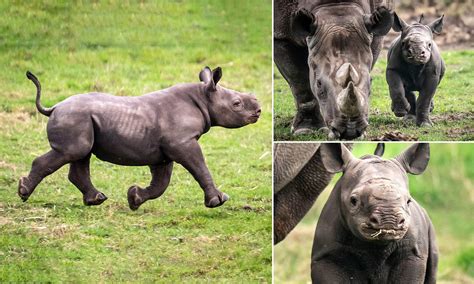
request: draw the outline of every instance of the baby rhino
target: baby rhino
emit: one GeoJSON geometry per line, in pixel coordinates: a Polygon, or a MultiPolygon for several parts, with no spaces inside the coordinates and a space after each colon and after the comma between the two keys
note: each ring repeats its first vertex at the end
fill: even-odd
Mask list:
{"type": "Polygon", "coordinates": [[[392,42],[388,52],[388,63],[386,73],[386,79],[389,86],[390,95],[392,102],[392,110],[397,117],[404,117],[404,119],[409,121],[416,120],[416,126],[431,126],[432,124],[428,114],[434,109],[433,97],[438,86],[445,72],[445,66],[437,46],[433,39],[433,34],[439,34],[443,26],[443,16],[437,19],[427,26],[421,23],[423,16],[421,16],[420,21],[411,25],[407,24],[394,13],[394,18],[393,29],[402,34],[392,42]],[[413,91],[419,91],[418,100],[413,91]]]}
{"type": "Polygon", "coordinates": [[[254,95],[242,93],[217,85],[222,75],[221,67],[212,70],[206,67],[199,73],[200,83],[191,83],[179,84],[163,90],[136,97],[120,97],[102,93],[91,93],[72,96],[50,108],[45,108],[40,104],[41,87],[37,78],[29,71],[26,76],[37,86],[36,106],[39,112],[50,117],[47,126],[48,137],[51,147],[50,151],[34,160],[29,175],[20,179],[18,193],[25,202],[43,178],[54,172],[64,165],[70,162],[69,179],[82,193],[84,205],[99,205],[108,198],[93,186],[90,178],[89,165],[91,154],[96,155],[99,159],[116,164],[130,166],[150,166],[152,178],[150,185],[144,189],[137,186],[130,187],[128,191],[128,201],[130,209],[135,210],[147,200],[157,198],[163,194],[169,184],[174,161],[187,169],[199,183],[204,192],[205,207],[218,207],[228,200],[228,196],[216,188],[197,140],[213,126],[220,126],[228,128],[238,128],[257,121],[260,115],[260,107],[254,95]]]}
{"type": "Polygon", "coordinates": [[[428,165],[429,155],[429,144],[415,144],[394,159],[386,160],[378,156],[368,155],[357,160],[343,144],[321,144],[321,158],[325,168],[332,173],[343,172],[323,209],[318,222],[312,250],[312,279],[314,283],[435,283],[438,255],[433,226],[425,210],[409,195],[407,173],[416,174],[422,173],[428,165]]]}

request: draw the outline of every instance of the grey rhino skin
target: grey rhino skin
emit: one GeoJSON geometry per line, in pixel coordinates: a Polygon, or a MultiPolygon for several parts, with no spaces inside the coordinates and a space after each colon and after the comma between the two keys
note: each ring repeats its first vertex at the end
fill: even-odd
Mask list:
{"type": "MultiPolygon", "coordinates": [[[[274,243],[276,244],[283,240],[292,229],[297,225],[314,203],[321,192],[326,188],[333,176],[333,174],[325,170],[321,160],[321,151],[319,143],[275,143],[274,150],[274,243]]],[[[347,146],[351,148],[352,144],[347,146]]]]}
{"type": "Polygon", "coordinates": [[[370,154],[358,159],[340,144],[323,144],[320,148],[326,148],[323,152],[322,161],[327,171],[334,173],[343,171],[343,175],[338,181],[322,211],[316,229],[312,252],[311,274],[313,283],[435,283],[438,257],[434,228],[426,212],[409,194],[407,173],[420,174],[426,169],[429,159],[429,144],[414,144],[394,159],[386,160],[370,154]]]}
{"type": "Polygon", "coordinates": [[[431,126],[432,122],[429,117],[430,112],[434,109],[433,98],[436,90],[445,72],[445,65],[438,48],[436,44],[433,40],[433,34],[440,34],[443,24],[443,16],[439,18],[427,25],[421,23],[423,16],[421,16],[420,21],[411,25],[407,24],[395,14],[393,28],[396,31],[401,31],[401,35],[392,42],[388,52],[388,61],[386,73],[386,79],[389,86],[390,95],[392,102],[392,110],[397,117],[404,117],[404,120],[410,121],[416,120],[416,126],[431,126]],[[419,95],[417,100],[414,91],[419,91],[419,95]]]}
{"type": "Polygon", "coordinates": [[[257,121],[260,115],[260,106],[254,96],[225,88],[217,84],[223,74],[220,67],[212,71],[207,66],[199,73],[200,83],[189,83],[179,84],[166,89],[135,97],[120,97],[102,93],[91,93],[72,96],[51,108],[45,108],[40,104],[41,87],[37,78],[28,71],[27,76],[37,87],[36,105],[39,112],[49,117],[47,129],[51,150],[33,161],[29,176],[20,178],[18,192],[22,200],[26,201],[43,178],[54,172],[64,165],[70,162],[69,179],[82,193],[84,205],[99,205],[108,198],[93,186],[90,177],[89,165],[91,154],[96,155],[99,159],[116,164],[130,166],[150,166],[152,178],[150,185],[144,189],[137,186],[130,187],[128,191],[128,201],[130,209],[135,210],[147,200],[157,198],[163,194],[169,184],[172,172],[173,162],[179,163],[191,173],[203,189],[205,197],[205,207],[218,207],[228,200],[228,196],[216,188],[197,140],[213,126],[220,126],[228,128],[238,128],[257,121]]]}
{"type": "MultiPolygon", "coordinates": [[[[274,60],[280,72],[288,83],[295,100],[297,111],[292,124],[292,133],[296,135],[319,130],[327,132],[330,139],[352,139],[362,136],[368,124],[368,113],[370,89],[370,71],[376,61],[380,51],[383,37],[391,29],[393,18],[391,11],[382,5],[380,0],[367,1],[359,0],[336,1],[332,0],[301,1],[275,0],[274,5],[274,60]]],[[[391,6],[392,1],[388,0],[386,5],[391,6]]]]}

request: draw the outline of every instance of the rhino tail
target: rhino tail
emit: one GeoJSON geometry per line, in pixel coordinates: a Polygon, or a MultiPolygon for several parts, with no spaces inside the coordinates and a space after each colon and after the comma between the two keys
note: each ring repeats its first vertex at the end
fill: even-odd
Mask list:
{"type": "Polygon", "coordinates": [[[41,87],[40,83],[38,79],[34,74],[29,71],[27,71],[26,74],[27,78],[32,81],[35,85],[37,89],[36,99],[35,103],[36,103],[37,110],[42,114],[49,117],[53,111],[54,109],[54,107],[48,108],[46,108],[42,106],[40,101],[41,95],[41,87]]]}

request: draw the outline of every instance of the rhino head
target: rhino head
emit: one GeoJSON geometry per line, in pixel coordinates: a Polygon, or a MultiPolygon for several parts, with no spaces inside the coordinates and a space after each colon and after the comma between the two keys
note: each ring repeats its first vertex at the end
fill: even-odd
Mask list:
{"type": "Polygon", "coordinates": [[[354,5],[344,5],[321,6],[314,14],[304,9],[298,10],[294,15],[291,22],[291,29],[296,41],[308,47],[308,62],[310,83],[313,94],[319,103],[321,113],[329,130],[329,138],[353,139],[362,135],[368,125],[368,113],[370,89],[370,72],[373,61],[371,46],[373,36],[383,36],[391,29],[393,19],[392,14],[386,7],[381,7],[371,14],[365,14],[361,7],[354,5]]]}
{"type": "Polygon", "coordinates": [[[410,25],[405,22],[394,12],[394,18],[393,29],[398,32],[401,32],[401,38],[400,38],[402,54],[403,59],[409,63],[416,65],[421,65],[425,64],[430,60],[433,43],[433,34],[440,34],[443,27],[443,21],[444,15],[427,25],[422,24],[423,14],[420,18],[419,22],[410,25]]]}
{"type": "Polygon", "coordinates": [[[200,81],[203,83],[203,92],[204,92],[208,102],[208,109],[212,127],[213,126],[221,126],[227,128],[238,128],[253,123],[257,122],[261,113],[261,108],[256,98],[253,94],[243,93],[223,87],[217,84],[222,76],[222,70],[219,66],[213,70],[206,66],[199,74],[200,81]]]}
{"type": "Polygon", "coordinates": [[[363,241],[382,242],[398,240],[404,237],[410,226],[410,205],[413,201],[409,192],[407,173],[414,174],[420,174],[426,169],[429,159],[429,144],[415,144],[393,159],[387,160],[375,155],[367,155],[359,159],[354,157],[350,151],[346,149],[343,144],[329,144],[320,146],[326,148],[321,157],[325,168],[330,172],[344,172],[334,189],[339,195],[339,204],[333,206],[339,206],[341,218],[344,226],[350,230],[352,234],[363,241]]]}

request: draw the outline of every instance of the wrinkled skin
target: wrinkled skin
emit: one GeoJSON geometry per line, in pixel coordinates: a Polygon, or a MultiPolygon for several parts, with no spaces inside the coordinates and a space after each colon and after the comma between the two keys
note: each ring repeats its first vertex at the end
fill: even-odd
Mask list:
{"type": "MultiPolygon", "coordinates": [[[[284,239],[306,214],[313,205],[319,195],[329,183],[334,174],[326,171],[321,161],[321,152],[319,143],[276,143],[274,147],[274,243],[276,244],[284,239]]],[[[352,144],[347,146],[352,149],[352,144]]]]}
{"type": "Polygon", "coordinates": [[[406,23],[395,14],[393,28],[396,31],[401,32],[401,35],[393,41],[389,49],[386,76],[392,102],[392,110],[397,117],[403,117],[404,120],[411,121],[415,120],[417,126],[431,126],[432,122],[429,117],[430,112],[434,109],[433,99],[436,89],[443,77],[445,70],[445,65],[442,59],[438,48],[433,39],[433,34],[440,34],[443,24],[443,16],[434,21],[428,25],[421,24],[422,16],[419,22],[409,25],[406,23]],[[418,99],[416,98],[415,91],[419,91],[418,99]]]}
{"type": "Polygon", "coordinates": [[[232,128],[241,127],[257,121],[260,115],[260,106],[254,96],[225,88],[217,84],[222,75],[221,68],[211,71],[207,66],[199,73],[200,83],[191,83],[181,84],[159,91],[136,97],[120,97],[102,93],[77,94],[50,108],[45,108],[40,104],[41,87],[37,78],[28,71],[27,76],[37,87],[36,104],[39,112],[50,117],[47,126],[48,137],[52,150],[34,160],[29,175],[20,179],[18,193],[22,200],[26,201],[43,178],[57,170],[65,164],[70,164],[69,179],[83,194],[84,205],[99,205],[108,198],[94,187],[90,179],[89,164],[91,154],[96,155],[99,159],[116,164],[130,166],[150,166],[152,180],[149,186],[144,189],[137,186],[130,187],[128,191],[129,207],[134,211],[147,200],[157,198],[163,194],[169,184],[172,172],[173,162],[179,163],[190,172],[204,191],[206,207],[217,207],[227,201],[229,197],[217,189],[206,165],[198,141],[201,135],[205,133],[213,126],[232,128]]]}
{"type": "Polygon", "coordinates": [[[275,1],[274,54],[275,62],[280,72],[289,84],[296,103],[297,113],[293,121],[292,131],[295,135],[309,133],[315,130],[327,131],[329,139],[353,139],[362,136],[368,124],[368,113],[370,89],[370,77],[369,73],[379,54],[383,37],[390,29],[393,19],[390,10],[373,1],[372,5],[364,1],[321,1],[275,1]]]}
{"type": "Polygon", "coordinates": [[[313,283],[436,283],[436,277],[438,253],[433,226],[428,216],[422,207],[410,197],[407,173],[420,174],[426,169],[429,159],[429,144],[414,144],[396,158],[385,160],[378,156],[370,155],[357,159],[341,144],[324,144],[320,147],[324,154],[321,158],[326,170],[333,173],[343,172],[323,209],[318,222],[313,245],[311,270],[313,283]]]}

